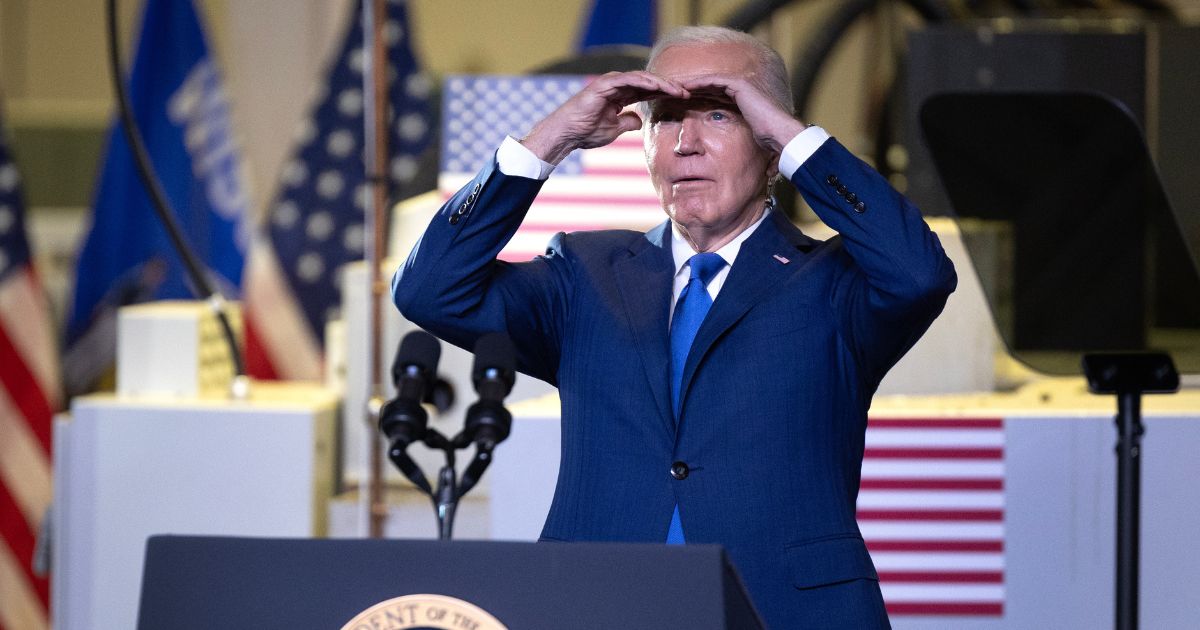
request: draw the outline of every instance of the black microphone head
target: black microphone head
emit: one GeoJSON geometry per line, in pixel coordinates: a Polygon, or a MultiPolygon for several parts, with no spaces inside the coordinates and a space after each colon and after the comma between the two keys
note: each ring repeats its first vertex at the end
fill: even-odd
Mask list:
{"type": "Polygon", "coordinates": [[[498,401],[481,400],[470,407],[467,412],[464,425],[464,435],[477,444],[484,444],[487,450],[504,441],[510,434],[513,420],[510,412],[498,401]]]}
{"type": "Polygon", "coordinates": [[[516,363],[515,348],[511,340],[507,335],[497,332],[484,334],[477,342],[474,349],[475,358],[472,371],[472,377],[475,388],[478,390],[482,381],[490,378],[499,380],[504,383],[504,396],[510,391],[515,380],[515,369],[516,363]],[[491,370],[494,374],[488,375],[491,370]]]}
{"type": "Polygon", "coordinates": [[[380,431],[388,438],[391,448],[398,448],[402,450],[412,443],[421,441],[426,434],[428,422],[428,414],[418,401],[397,398],[385,404],[380,413],[379,424],[380,431]]]}
{"type": "Polygon", "coordinates": [[[435,373],[440,356],[441,347],[437,339],[429,333],[423,330],[414,330],[406,335],[402,340],[394,362],[392,368],[393,383],[398,383],[409,365],[416,365],[423,373],[430,374],[435,373]]]}

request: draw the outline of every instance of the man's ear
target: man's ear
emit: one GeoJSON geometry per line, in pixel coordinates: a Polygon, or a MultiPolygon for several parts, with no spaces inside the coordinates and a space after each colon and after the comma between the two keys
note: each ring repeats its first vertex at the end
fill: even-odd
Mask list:
{"type": "Polygon", "coordinates": [[[768,181],[771,181],[780,175],[778,167],[781,153],[777,152],[772,152],[769,158],[767,171],[766,173],[768,181]]]}
{"type": "Polygon", "coordinates": [[[623,132],[641,129],[644,125],[644,111],[635,103],[625,106],[619,114],[619,124],[623,132]]]}
{"type": "Polygon", "coordinates": [[[627,109],[619,114],[618,119],[618,127],[622,133],[637,130],[642,128],[642,119],[635,111],[627,109]]]}

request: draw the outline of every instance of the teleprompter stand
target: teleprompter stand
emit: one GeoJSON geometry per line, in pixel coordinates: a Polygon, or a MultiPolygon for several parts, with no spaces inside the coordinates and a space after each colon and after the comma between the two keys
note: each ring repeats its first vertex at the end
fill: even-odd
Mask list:
{"type": "MultiPolygon", "coordinates": [[[[1140,128],[1122,103],[1097,92],[976,92],[938,93],[925,101],[920,108],[920,125],[956,217],[1002,228],[1011,237],[1012,273],[1011,307],[999,290],[990,300],[1001,330],[1009,350],[1019,359],[1046,372],[1073,373],[1077,362],[1049,359],[1083,355],[1083,368],[1092,392],[1117,395],[1118,460],[1115,628],[1121,630],[1137,629],[1141,422],[1141,394],[1176,392],[1180,379],[1168,354],[1149,351],[1147,241],[1152,227],[1158,226],[1159,246],[1176,241],[1185,253],[1189,246],[1160,182],[1140,128]]],[[[1194,251],[1172,274],[1194,278],[1198,267],[1194,251]]]]}
{"type": "Polygon", "coordinates": [[[763,628],[738,576],[722,548],[714,545],[665,546],[660,544],[534,543],[470,541],[429,541],[305,539],[262,539],[215,537],[154,536],[148,542],[138,625],[139,629],[284,628],[340,628],[373,605],[404,595],[433,594],[457,598],[483,609],[510,630],[644,628],[755,629],[763,628]]]}
{"type": "Polygon", "coordinates": [[[1169,355],[1162,353],[1122,353],[1118,354],[1086,354],[1082,366],[1092,394],[1116,394],[1118,411],[1115,421],[1118,434],[1116,449],[1117,463],[1116,581],[1116,629],[1131,630],[1138,628],[1139,543],[1140,537],[1141,441],[1145,430],[1141,420],[1141,396],[1148,393],[1173,393],[1179,389],[1179,376],[1169,355]]]}

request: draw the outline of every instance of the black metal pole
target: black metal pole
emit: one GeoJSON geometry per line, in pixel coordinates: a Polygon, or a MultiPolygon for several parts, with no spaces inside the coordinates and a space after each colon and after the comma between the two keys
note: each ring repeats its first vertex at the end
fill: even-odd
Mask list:
{"type": "Polygon", "coordinates": [[[439,524],[439,540],[450,540],[452,536],[453,526],[458,499],[456,473],[452,458],[452,451],[448,451],[448,463],[440,471],[436,498],[437,516],[439,524]]]}
{"type": "Polygon", "coordinates": [[[1114,627],[1118,630],[1135,630],[1138,626],[1141,441],[1145,431],[1141,418],[1141,397],[1145,394],[1161,394],[1177,392],[1179,388],[1179,376],[1170,355],[1159,352],[1132,352],[1128,353],[1091,353],[1083,355],[1082,366],[1090,392],[1098,394],[1116,394],[1118,407],[1115,422],[1118,434],[1116,447],[1117,467],[1116,567],[1115,576],[1115,612],[1114,627]]]}
{"type": "Polygon", "coordinates": [[[1120,630],[1136,630],[1138,623],[1140,513],[1141,440],[1144,430],[1140,414],[1141,392],[1135,390],[1118,392],[1118,413],[1115,421],[1118,429],[1117,453],[1117,524],[1115,629],[1120,630]]]}

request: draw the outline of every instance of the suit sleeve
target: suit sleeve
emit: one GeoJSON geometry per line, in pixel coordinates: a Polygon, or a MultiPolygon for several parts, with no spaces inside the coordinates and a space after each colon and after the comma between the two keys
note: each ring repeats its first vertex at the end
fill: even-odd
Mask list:
{"type": "Polygon", "coordinates": [[[942,309],[957,280],[953,265],[916,207],[888,184],[880,174],[857,158],[834,139],[829,139],[793,174],[792,181],[819,217],[842,237],[844,264],[834,281],[830,297],[842,334],[873,390],[889,368],[919,339],[942,309]]]}
{"type": "Polygon", "coordinates": [[[439,210],[407,259],[392,279],[393,301],[407,319],[447,341],[470,351],[479,337],[488,332],[499,331],[509,334],[518,350],[517,364],[522,372],[555,384],[569,270],[561,254],[551,253],[526,263],[509,263],[496,260],[496,255],[514,235],[541,186],[543,181],[504,175],[493,161],[439,210]]]}

